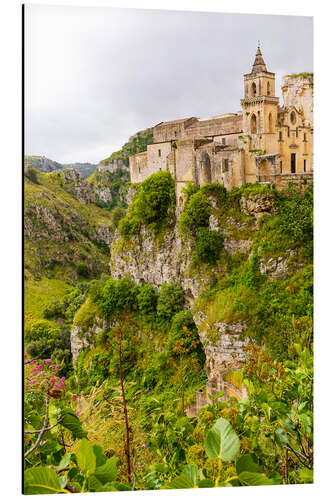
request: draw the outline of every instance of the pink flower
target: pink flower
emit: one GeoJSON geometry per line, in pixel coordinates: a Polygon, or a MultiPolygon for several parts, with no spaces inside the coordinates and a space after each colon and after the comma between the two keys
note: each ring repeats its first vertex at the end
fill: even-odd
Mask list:
{"type": "Polygon", "coordinates": [[[80,415],[81,411],[80,413],[80,410],[76,410],[76,415],[80,415]]]}
{"type": "Polygon", "coordinates": [[[53,384],[56,382],[56,378],[52,378],[51,381],[52,385],[53,384]]]}
{"type": "Polygon", "coordinates": [[[24,354],[24,358],[27,359],[28,355],[26,354],[24,354]]]}
{"type": "Polygon", "coordinates": [[[43,369],[40,373],[40,375],[44,375],[45,373],[45,371],[43,369]]]}
{"type": "Polygon", "coordinates": [[[144,442],[142,445],[143,448],[146,448],[146,446],[144,442]]]}
{"type": "Polygon", "coordinates": [[[35,359],[31,361],[33,362],[32,363],[34,364],[38,361],[35,359]]]}
{"type": "Polygon", "coordinates": [[[65,381],[66,379],[64,376],[60,378],[60,381],[65,381]]]}
{"type": "Polygon", "coordinates": [[[71,397],[73,399],[77,399],[78,398],[77,394],[72,394],[71,397]]]}
{"type": "Polygon", "coordinates": [[[53,372],[51,372],[51,375],[55,375],[55,373],[53,372]]]}
{"type": "Polygon", "coordinates": [[[57,364],[55,367],[56,372],[57,371],[59,370],[59,366],[57,364]]]}
{"type": "Polygon", "coordinates": [[[32,384],[36,383],[36,380],[32,380],[31,383],[32,384]]]}
{"type": "Polygon", "coordinates": [[[44,360],[44,363],[52,363],[52,360],[51,359],[48,359],[44,360]]]}
{"type": "Polygon", "coordinates": [[[48,368],[48,369],[52,369],[52,365],[51,364],[48,368]]]}

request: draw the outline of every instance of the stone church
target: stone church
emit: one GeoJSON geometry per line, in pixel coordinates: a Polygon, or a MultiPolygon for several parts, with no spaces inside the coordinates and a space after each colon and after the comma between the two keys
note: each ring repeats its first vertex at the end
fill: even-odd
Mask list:
{"type": "Polygon", "coordinates": [[[301,184],[313,178],[313,74],[309,73],[284,76],[282,87],[283,105],[279,106],[279,98],[275,96],[275,73],[268,72],[259,45],[251,72],[244,75],[244,96],[241,100],[242,111],[217,116],[203,120],[193,117],[158,123],[153,129],[154,143],[147,146],[147,151],[130,156],[130,174],[132,183],[141,182],[152,174],[160,171],[169,170],[175,181],[178,202],[181,208],[183,202],[182,189],[188,180],[201,185],[214,182],[221,183],[228,189],[248,183],[274,183],[277,188],[284,188],[291,179],[301,184]]]}

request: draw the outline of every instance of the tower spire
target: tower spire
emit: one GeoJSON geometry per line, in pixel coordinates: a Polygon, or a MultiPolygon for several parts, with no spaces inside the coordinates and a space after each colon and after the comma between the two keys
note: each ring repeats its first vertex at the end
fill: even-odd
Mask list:
{"type": "Polygon", "coordinates": [[[267,70],[261,51],[260,46],[260,42],[258,39],[258,46],[255,58],[252,69],[252,73],[265,72],[267,72],[267,70]]]}

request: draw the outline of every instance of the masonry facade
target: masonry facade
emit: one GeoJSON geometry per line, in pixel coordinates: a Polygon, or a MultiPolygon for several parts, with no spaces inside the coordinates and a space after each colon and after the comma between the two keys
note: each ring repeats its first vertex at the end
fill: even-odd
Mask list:
{"type": "Polygon", "coordinates": [[[228,190],[246,183],[273,183],[279,188],[283,188],[292,180],[301,184],[313,178],[313,75],[308,73],[283,77],[282,91],[283,105],[279,106],[279,98],[275,96],[275,74],[267,70],[260,47],[258,47],[251,73],[244,74],[244,96],[241,100],[242,111],[213,117],[205,121],[194,117],[160,123],[153,128],[154,142],[146,147],[148,151],[130,156],[130,174],[132,183],[141,182],[152,174],[161,171],[169,170],[175,181],[178,202],[181,207],[183,202],[182,189],[188,180],[201,185],[213,182],[222,183],[228,190]]]}

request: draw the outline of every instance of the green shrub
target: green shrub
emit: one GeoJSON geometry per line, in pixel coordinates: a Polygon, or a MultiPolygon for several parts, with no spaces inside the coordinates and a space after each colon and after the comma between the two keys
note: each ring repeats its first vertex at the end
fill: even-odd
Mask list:
{"type": "Polygon", "coordinates": [[[226,201],[227,197],[227,192],[226,188],[222,185],[218,183],[210,183],[212,184],[207,184],[202,187],[201,190],[206,196],[210,196],[214,197],[219,205],[221,205],[226,201]]]}
{"type": "Polygon", "coordinates": [[[169,172],[164,171],[153,174],[144,181],[135,195],[127,215],[119,221],[119,231],[121,235],[125,237],[138,233],[141,224],[148,226],[156,235],[174,222],[175,200],[175,189],[174,182],[169,172]]]}
{"type": "Polygon", "coordinates": [[[39,184],[37,175],[37,170],[34,168],[28,167],[25,171],[24,175],[32,182],[36,184],[39,184]]]}
{"type": "Polygon", "coordinates": [[[137,298],[139,310],[145,315],[154,314],[156,311],[157,302],[158,298],[158,294],[152,285],[146,284],[141,288],[137,298]]]}
{"type": "Polygon", "coordinates": [[[184,236],[189,235],[194,236],[200,228],[207,227],[209,226],[209,217],[211,212],[211,208],[208,200],[204,193],[200,190],[193,194],[185,205],[184,209],[180,216],[179,223],[179,228],[180,234],[184,236]]]}
{"type": "Polygon", "coordinates": [[[88,278],[89,276],[89,269],[87,265],[84,263],[82,262],[77,265],[77,274],[81,277],[88,278]]]}
{"type": "Polygon", "coordinates": [[[110,277],[106,282],[102,290],[97,304],[104,317],[110,318],[115,314],[119,314],[125,311],[133,310],[137,304],[137,298],[139,290],[139,287],[133,283],[130,279],[126,277],[120,280],[116,280],[110,277]]]}
{"type": "Polygon", "coordinates": [[[157,315],[163,320],[169,321],[175,313],[181,310],[183,306],[184,302],[184,296],[183,291],[181,287],[178,283],[174,282],[168,283],[163,283],[161,287],[160,295],[158,299],[157,306],[157,315]]]}
{"type": "Polygon", "coordinates": [[[113,209],[110,215],[111,226],[114,230],[117,229],[119,221],[125,216],[126,212],[127,211],[123,208],[118,206],[113,209]]]}
{"type": "Polygon", "coordinates": [[[219,258],[221,251],[223,247],[223,241],[224,239],[222,235],[216,231],[211,231],[205,228],[200,230],[199,236],[195,243],[194,263],[198,264],[202,263],[206,263],[214,265],[219,258]]]}

